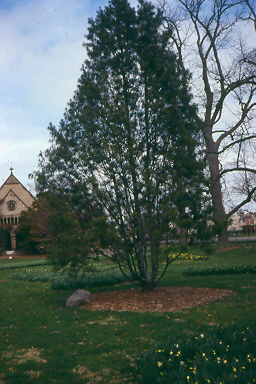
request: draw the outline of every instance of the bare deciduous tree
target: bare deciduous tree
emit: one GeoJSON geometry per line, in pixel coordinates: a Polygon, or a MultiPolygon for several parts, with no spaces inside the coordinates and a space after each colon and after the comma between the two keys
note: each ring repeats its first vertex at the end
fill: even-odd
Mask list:
{"type": "Polygon", "coordinates": [[[182,62],[193,74],[191,84],[195,98],[199,107],[199,112],[203,122],[203,131],[205,142],[205,148],[211,182],[210,190],[214,207],[214,220],[219,237],[219,248],[225,248],[229,246],[227,229],[228,218],[251,199],[255,190],[255,185],[250,185],[246,196],[242,196],[240,200],[233,204],[229,212],[225,211],[225,197],[237,173],[244,174],[244,181],[250,175],[256,173],[254,153],[253,148],[256,136],[256,68],[255,64],[256,48],[256,41],[254,31],[256,27],[255,0],[234,1],[230,0],[178,0],[178,6],[179,12],[174,11],[163,2],[162,6],[166,12],[168,26],[174,30],[174,44],[182,62]],[[249,30],[246,37],[245,30],[249,30]]]}

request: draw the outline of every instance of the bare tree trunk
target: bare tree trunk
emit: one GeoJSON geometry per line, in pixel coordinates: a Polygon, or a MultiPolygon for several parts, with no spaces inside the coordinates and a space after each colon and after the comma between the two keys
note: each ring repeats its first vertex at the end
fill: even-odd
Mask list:
{"type": "Polygon", "coordinates": [[[214,211],[214,223],[217,229],[218,237],[218,248],[221,249],[229,247],[228,233],[227,228],[227,218],[223,204],[222,191],[221,184],[219,176],[220,172],[220,166],[218,156],[218,148],[212,137],[212,127],[206,126],[204,130],[205,139],[206,143],[207,158],[209,166],[210,176],[211,182],[210,189],[214,211]]]}
{"type": "Polygon", "coordinates": [[[222,201],[222,195],[221,184],[217,173],[217,180],[216,177],[216,170],[220,171],[219,170],[219,164],[217,155],[213,155],[209,154],[208,156],[212,159],[209,160],[209,167],[211,175],[211,181],[212,179],[210,190],[211,188],[211,193],[214,210],[214,222],[217,230],[218,238],[218,249],[223,249],[229,247],[229,243],[227,227],[227,217],[222,201]]]}

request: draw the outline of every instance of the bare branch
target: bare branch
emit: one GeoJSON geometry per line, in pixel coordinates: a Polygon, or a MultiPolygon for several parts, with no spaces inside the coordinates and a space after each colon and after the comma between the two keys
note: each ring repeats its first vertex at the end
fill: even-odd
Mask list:
{"type": "Polygon", "coordinates": [[[242,207],[251,201],[252,199],[253,194],[256,192],[256,187],[254,187],[248,194],[247,198],[245,199],[240,203],[232,210],[227,214],[227,218],[229,218],[230,217],[242,207]]]}
{"type": "Polygon", "coordinates": [[[244,122],[246,117],[248,116],[249,111],[250,111],[256,106],[256,102],[251,104],[250,103],[254,94],[251,93],[247,102],[244,106],[243,105],[242,112],[240,118],[234,126],[220,136],[216,142],[217,147],[219,147],[221,142],[228,136],[232,135],[244,122]]]}
{"type": "Polygon", "coordinates": [[[220,178],[225,174],[232,172],[248,172],[255,173],[256,175],[256,169],[244,167],[235,167],[233,168],[225,169],[219,173],[219,177],[217,178],[220,178]]]}
{"type": "Polygon", "coordinates": [[[218,152],[218,154],[220,154],[224,152],[228,149],[235,145],[243,142],[248,141],[252,139],[256,138],[256,135],[252,135],[250,136],[249,136],[241,138],[238,140],[233,141],[227,145],[223,147],[221,151],[218,152]]]}

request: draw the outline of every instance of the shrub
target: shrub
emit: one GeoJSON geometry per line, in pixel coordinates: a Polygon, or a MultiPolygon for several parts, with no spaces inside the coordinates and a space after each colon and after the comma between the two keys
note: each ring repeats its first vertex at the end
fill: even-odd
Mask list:
{"type": "Polygon", "coordinates": [[[22,272],[17,272],[10,276],[10,279],[28,281],[35,283],[33,282],[44,282],[53,281],[56,275],[54,272],[42,272],[24,271],[22,272]]]}
{"type": "Polygon", "coordinates": [[[53,281],[56,275],[56,273],[49,271],[30,271],[25,270],[25,271],[18,272],[14,274],[9,277],[11,279],[27,281],[32,282],[46,282],[53,281]]]}
{"type": "Polygon", "coordinates": [[[206,334],[201,334],[188,338],[183,335],[172,340],[164,343],[157,348],[150,351],[138,358],[138,366],[141,382],[147,384],[155,384],[159,383],[164,384],[183,384],[187,383],[191,384],[216,383],[239,383],[243,384],[255,382],[256,374],[256,330],[255,326],[244,329],[239,329],[234,327],[231,329],[222,329],[206,334]]]}
{"type": "Polygon", "coordinates": [[[89,273],[82,278],[78,279],[65,275],[60,275],[56,276],[52,283],[51,287],[54,289],[61,289],[82,288],[86,288],[99,287],[109,285],[113,285],[125,281],[125,277],[124,276],[119,269],[114,269],[110,270],[89,273]]]}
{"type": "Polygon", "coordinates": [[[83,288],[88,288],[104,286],[109,285],[113,285],[124,281],[125,279],[124,275],[122,274],[120,270],[115,268],[116,269],[109,269],[96,272],[91,272],[87,274],[82,277],[75,278],[67,274],[58,274],[52,271],[35,271],[27,270],[16,273],[10,276],[11,279],[22,280],[32,282],[52,282],[51,288],[56,289],[60,289],[83,288]]]}

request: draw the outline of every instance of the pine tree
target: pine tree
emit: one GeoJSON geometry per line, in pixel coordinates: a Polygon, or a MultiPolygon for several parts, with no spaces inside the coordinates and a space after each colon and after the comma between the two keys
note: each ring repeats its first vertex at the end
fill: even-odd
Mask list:
{"type": "Polygon", "coordinates": [[[200,124],[187,87],[188,74],[170,48],[170,32],[163,29],[163,15],[148,2],[141,0],[137,9],[132,8],[127,0],[111,0],[104,10],[99,9],[94,20],[90,18],[86,44],[87,55],[74,97],[70,102],[58,129],[49,125],[53,145],[41,158],[40,169],[36,174],[38,191],[61,190],[72,201],[74,188],[78,193],[80,202],[84,202],[85,211],[93,203],[101,214],[101,229],[96,225],[100,241],[93,251],[102,253],[117,263],[126,276],[129,270],[133,280],[147,290],[153,289],[166,270],[172,260],[168,254],[168,248],[159,247],[163,237],[169,242],[170,224],[175,223],[191,231],[196,221],[202,220],[203,166],[198,149],[200,138],[200,124]]]}

